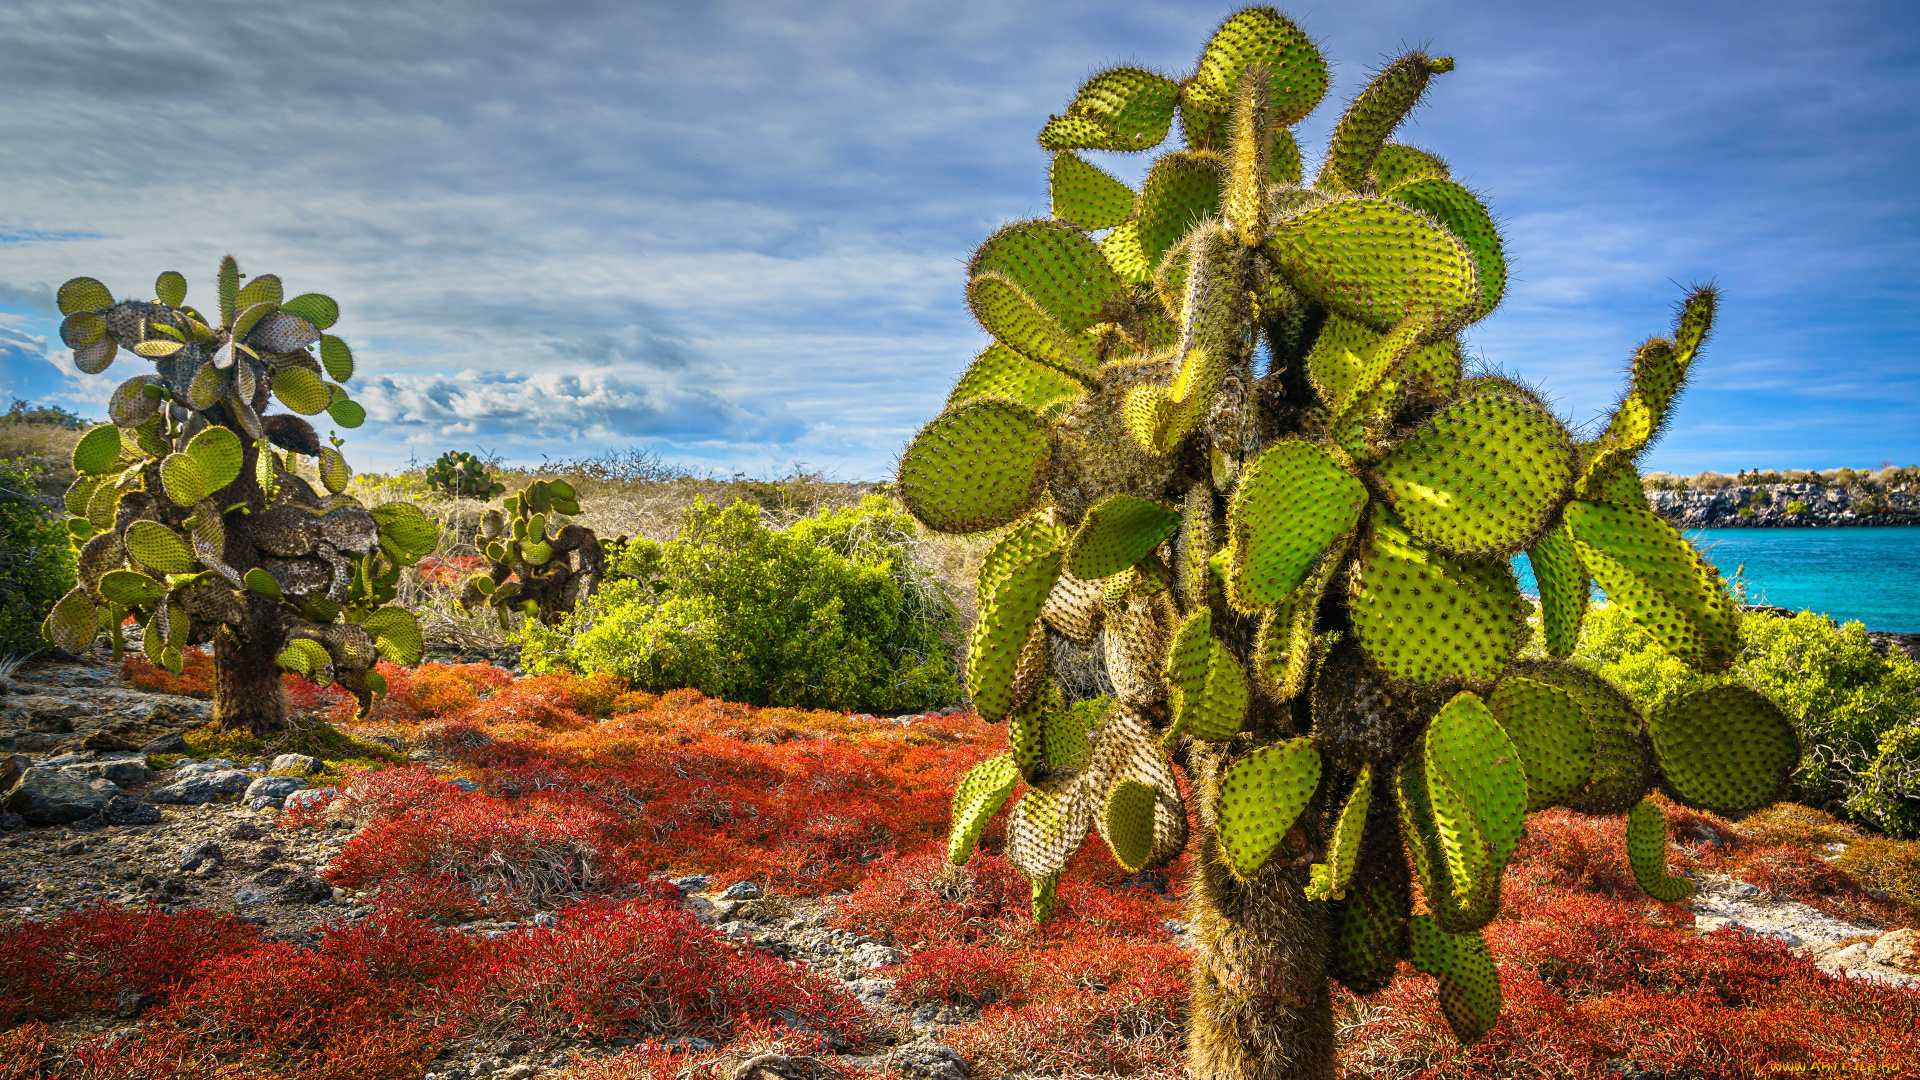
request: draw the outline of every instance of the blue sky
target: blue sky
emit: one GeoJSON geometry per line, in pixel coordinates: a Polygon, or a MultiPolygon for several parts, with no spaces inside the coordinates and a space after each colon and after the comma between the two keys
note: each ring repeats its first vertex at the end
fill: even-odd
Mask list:
{"type": "MultiPolygon", "coordinates": [[[[349,387],[372,417],[348,438],[351,461],[375,469],[464,448],[524,462],[637,446],[698,467],[764,473],[799,462],[849,478],[879,478],[985,340],[963,305],[965,258],[1001,222],[1046,214],[1046,158],[1033,137],[1093,70],[1120,61],[1183,74],[1228,6],[1185,3],[610,3],[9,0],[0,19],[0,394],[61,402],[96,417],[130,362],[92,378],[75,373],[57,339],[52,289],[77,273],[101,277],[119,295],[149,295],[159,270],[181,269],[204,301],[220,255],[338,299],[362,370],[349,387]]],[[[1504,221],[1513,276],[1505,305],[1469,333],[1474,354],[1548,388],[1567,418],[1585,422],[1611,403],[1632,346],[1666,327],[1681,284],[1712,279],[1725,291],[1719,331],[1649,468],[1831,467],[1920,462],[1920,5],[1913,4],[1350,2],[1289,10],[1334,62],[1335,90],[1299,131],[1311,158],[1345,100],[1389,54],[1416,44],[1458,60],[1399,138],[1442,153],[1504,221]]],[[[1104,155],[1107,168],[1137,178],[1146,156],[1104,155]]]]}

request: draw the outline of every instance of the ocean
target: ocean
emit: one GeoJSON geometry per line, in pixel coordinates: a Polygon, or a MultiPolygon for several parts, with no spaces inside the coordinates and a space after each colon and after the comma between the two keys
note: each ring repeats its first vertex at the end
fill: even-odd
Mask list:
{"type": "MultiPolygon", "coordinates": [[[[1737,571],[1747,587],[1747,602],[1818,611],[1842,622],[1858,620],[1871,630],[1920,633],[1920,526],[1883,527],[1774,528],[1689,530],[1684,534],[1730,581],[1737,571]]],[[[1538,589],[1524,554],[1513,560],[1524,593],[1537,596],[1538,589]]]]}

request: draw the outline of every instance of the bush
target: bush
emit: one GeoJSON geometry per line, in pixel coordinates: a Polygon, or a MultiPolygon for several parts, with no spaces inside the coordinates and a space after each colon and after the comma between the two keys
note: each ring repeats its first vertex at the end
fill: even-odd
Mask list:
{"type": "Polygon", "coordinates": [[[959,696],[952,642],[961,629],[953,601],[910,557],[916,527],[908,516],[884,498],[871,495],[858,505],[800,520],[783,531],[767,527],[759,509],[741,500],[723,509],[701,500],[687,511],[680,538],[662,543],[641,539],[626,546],[610,568],[617,577],[555,629],[529,626],[522,631],[523,661],[533,671],[611,672],[650,692],[691,686],[710,696],[761,705],[899,712],[942,706],[959,696]]]}
{"type": "Polygon", "coordinates": [[[76,582],[75,559],[71,538],[61,519],[48,511],[35,497],[42,470],[24,463],[0,462],[0,657],[36,654],[47,647],[39,628],[52,607],[76,582]]]}
{"type": "Polygon", "coordinates": [[[1803,612],[1791,619],[1751,612],[1741,623],[1742,652],[1733,670],[1722,676],[1699,676],[1665,653],[1617,607],[1607,605],[1589,612],[1576,657],[1624,689],[1644,709],[1668,696],[1715,683],[1735,681],[1750,685],[1778,702],[1796,722],[1804,744],[1804,756],[1794,779],[1796,801],[1837,809],[1895,835],[1920,836],[1920,666],[1899,651],[1877,654],[1861,622],[1836,625],[1814,612],[1803,612]]]}

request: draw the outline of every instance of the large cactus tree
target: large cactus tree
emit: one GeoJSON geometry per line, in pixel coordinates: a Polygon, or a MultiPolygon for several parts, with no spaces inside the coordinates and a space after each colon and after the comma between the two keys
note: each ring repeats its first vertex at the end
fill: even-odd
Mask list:
{"type": "Polygon", "coordinates": [[[318,293],[285,298],[279,277],[266,273],[244,281],[232,256],[225,258],[217,275],[217,321],[186,304],[187,280],[175,271],[159,275],[153,301],[116,300],[100,280],[82,277],[60,286],[61,334],[81,372],[98,375],[124,350],[154,366],[117,387],[109,404],[110,421],[83,435],[72,456],[78,477],[66,497],[81,583],[55,606],[43,629],[49,640],[70,652],[83,652],[103,630],[119,656],[122,623],[131,615],[142,625],[144,651],[153,662],[180,673],[186,646],[212,642],[215,666],[214,721],[220,728],[264,734],[285,726],[289,712],[281,670],[337,682],[356,696],[363,712],[385,683],[372,666],[382,656],[405,666],[418,662],[423,646],[414,615],[390,604],[401,569],[436,547],[437,527],[409,503],[368,508],[343,493],[352,475],[335,436],[325,445],[305,417],[326,413],[340,428],[358,427],[366,413],[340,386],[354,374],[351,349],[328,330],[340,316],[336,302],[318,293]],[[300,456],[313,457],[323,491],[296,473],[300,456]],[[274,398],[291,412],[265,416],[274,398]]]}
{"type": "Polygon", "coordinates": [[[1501,1011],[1499,983],[1481,929],[1499,912],[1502,874],[1531,811],[1553,806],[1625,817],[1634,872],[1650,896],[1677,901],[1691,886],[1665,873],[1665,821],[1648,793],[1737,817],[1776,799],[1800,753],[1795,733],[1776,705],[1738,686],[1694,692],[1645,715],[1605,680],[1568,661],[1594,581],[1667,649],[1704,672],[1725,668],[1737,647],[1737,611],[1712,567],[1646,506],[1635,461],[1660,429],[1710,327],[1716,298],[1707,288],[1686,296],[1674,332],[1638,348],[1625,395],[1597,438],[1576,439],[1533,390],[1504,376],[1464,373],[1459,333],[1498,305],[1507,282],[1501,239],[1486,206],[1433,154],[1389,139],[1449,60],[1411,51],[1384,67],[1338,120],[1317,178],[1307,186],[1291,129],[1325,94],[1327,65],[1305,34],[1271,8],[1247,8],[1224,22],[1183,80],[1127,66],[1097,73],[1039,135],[1051,158],[1052,218],[1010,224],[987,239],[969,264],[968,304],[994,338],[903,455],[897,479],[909,508],[934,530],[998,534],[981,570],[967,681],[977,711],[1007,725],[1007,751],[970,771],[956,793],[950,859],[964,865],[990,818],[1012,799],[1005,848],[1045,918],[1059,874],[1091,829],[1129,870],[1167,865],[1193,841],[1191,1069],[1201,1079],[1332,1076],[1331,979],[1363,995],[1388,985],[1403,959],[1437,978],[1440,1007],[1462,1041],[1483,1035],[1501,1011]],[[1047,673],[1054,636],[1102,644],[1117,701],[1090,736],[1069,719],[1047,673]],[[1076,151],[1146,151],[1165,141],[1177,113],[1184,144],[1159,155],[1136,192],[1076,151]],[[1521,658],[1533,632],[1509,562],[1526,551],[1541,587],[1539,656],[1521,658]]]}

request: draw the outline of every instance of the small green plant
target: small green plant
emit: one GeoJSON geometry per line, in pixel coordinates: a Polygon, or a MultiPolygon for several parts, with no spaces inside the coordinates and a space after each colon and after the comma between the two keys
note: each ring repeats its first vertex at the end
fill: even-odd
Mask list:
{"type": "Polygon", "coordinates": [[[66,408],[55,405],[35,405],[23,399],[13,398],[9,412],[0,417],[0,423],[52,426],[68,430],[80,430],[88,426],[88,421],[66,408]]]}
{"type": "Polygon", "coordinates": [[[429,486],[453,498],[467,498],[487,500],[503,493],[506,487],[486,470],[485,462],[473,455],[465,452],[446,452],[423,472],[429,486]]]}
{"type": "Polygon", "coordinates": [[[347,343],[327,332],[340,316],[335,300],[313,293],[286,299],[279,277],[265,273],[245,282],[231,255],[219,265],[216,319],[186,304],[187,280],[174,270],[157,277],[153,301],[119,300],[96,278],[73,278],[58,289],[62,338],[84,374],[102,373],[123,350],[154,365],[116,388],[108,406],[110,422],[88,430],[71,451],[77,478],[65,496],[80,582],[55,605],[42,629],[47,639],[72,653],[84,652],[103,631],[119,658],[122,622],[130,615],[143,627],[143,650],[153,663],[179,675],[189,645],[213,642],[215,729],[258,736],[284,727],[289,716],[281,669],[340,683],[367,709],[385,682],[373,668],[380,656],[405,666],[417,663],[423,645],[414,614],[391,604],[401,569],[436,547],[437,527],[407,502],[367,508],[342,493],[352,475],[335,434],[324,444],[305,417],[325,413],[342,428],[358,427],[366,415],[341,386],[355,373],[347,343]],[[325,492],[316,491],[294,468],[300,455],[313,457],[325,492]],[[265,416],[274,399],[292,412],[265,416]]]}
{"type": "Polygon", "coordinates": [[[1785,511],[1787,514],[1796,516],[1807,514],[1810,509],[1805,502],[1798,500],[1790,500],[1787,504],[1785,511]]]}
{"type": "Polygon", "coordinates": [[[768,526],[759,507],[741,500],[724,509],[700,500],[686,512],[679,538],[662,543],[642,538],[632,540],[610,566],[609,584],[557,628],[526,627],[522,659],[532,671],[566,667],[580,672],[613,671],[650,692],[692,686],[711,696],[762,705],[896,712],[943,706],[959,696],[952,655],[958,615],[944,588],[911,559],[917,528],[897,506],[881,496],[868,496],[860,505],[800,520],[782,531],[768,526]]]}
{"type": "Polygon", "coordinates": [[[34,496],[41,472],[33,466],[0,460],[0,658],[31,655],[45,648],[39,627],[62,595],[75,586],[76,576],[72,539],[58,516],[48,511],[34,496]]]}
{"type": "Polygon", "coordinates": [[[564,520],[581,512],[571,484],[557,480],[538,480],[504,502],[504,511],[490,511],[482,518],[482,533],[489,570],[469,578],[459,602],[465,611],[490,606],[497,612],[502,629],[510,628],[509,612],[517,611],[550,627],[595,589],[606,567],[602,545],[591,529],[564,520]]]}

